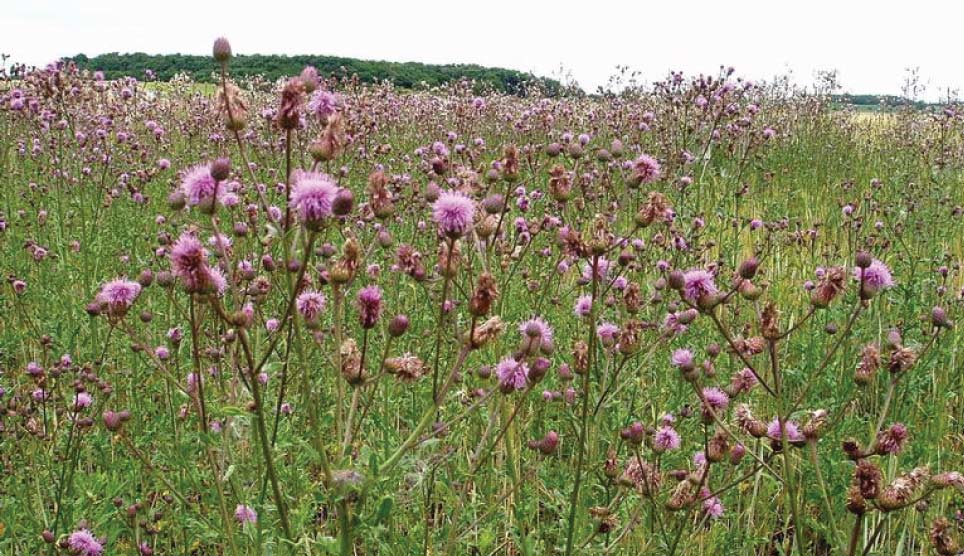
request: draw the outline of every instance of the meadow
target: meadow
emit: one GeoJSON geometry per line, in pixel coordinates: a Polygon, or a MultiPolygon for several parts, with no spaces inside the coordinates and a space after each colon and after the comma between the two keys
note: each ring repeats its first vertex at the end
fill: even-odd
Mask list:
{"type": "Polygon", "coordinates": [[[218,85],[114,79],[61,63],[0,84],[0,444],[0,555],[498,554],[825,555],[961,554],[964,539],[964,410],[959,336],[964,248],[964,116],[957,105],[860,116],[833,106],[827,94],[744,80],[731,69],[695,77],[674,74],[651,86],[598,96],[506,95],[464,81],[414,91],[303,72],[284,80],[231,79],[231,46],[219,38],[210,60],[218,85]]]}

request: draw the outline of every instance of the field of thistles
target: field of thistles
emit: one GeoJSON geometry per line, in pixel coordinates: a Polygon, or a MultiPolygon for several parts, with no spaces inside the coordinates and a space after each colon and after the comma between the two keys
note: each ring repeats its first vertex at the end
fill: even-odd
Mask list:
{"type": "Polygon", "coordinates": [[[652,86],[607,96],[506,96],[461,83],[413,92],[320,75],[312,67],[279,83],[231,78],[231,45],[219,38],[210,65],[220,84],[206,89],[186,81],[114,80],[61,63],[0,83],[0,465],[0,554],[74,555],[427,554],[513,555],[696,554],[823,555],[960,554],[964,547],[964,376],[958,354],[964,248],[964,115],[957,107],[897,111],[880,127],[830,104],[829,96],[743,80],[727,68],[711,76],[672,75],[652,86]]]}

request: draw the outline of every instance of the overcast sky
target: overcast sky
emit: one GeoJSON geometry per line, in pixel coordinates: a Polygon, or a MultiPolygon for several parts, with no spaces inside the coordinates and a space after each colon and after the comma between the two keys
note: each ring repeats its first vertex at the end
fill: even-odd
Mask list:
{"type": "Polygon", "coordinates": [[[945,95],[947,88],[964,91],[963,2],[920,0],[911,3],[882,1],[820,0],[783,1],[691,0],[585,0],[581,2],[520,0],[439,0],[425,1],[381,0],[270,0],[219,2],[204,0],[4,0],[0,20],[0,51],[29,64],[44,64],[63,55],[125,52],[209,54],[212,40],[220,34],[229,38],[236,53],[328,54],[369,59],[434,63],[472,63],[530,71],[538,75],[558,77],[561,65],[588,91],[605,82],[619,64],[639,70],[646,81],[658,80],[670,70],[715,73],[721,64],[736,66],[738,74],[757,80],[791,72],[798,83],[811,84],[816,70],[837,69],[845,91],[898,94],[907,68],[918,67],[931,99],[945,95]]]}

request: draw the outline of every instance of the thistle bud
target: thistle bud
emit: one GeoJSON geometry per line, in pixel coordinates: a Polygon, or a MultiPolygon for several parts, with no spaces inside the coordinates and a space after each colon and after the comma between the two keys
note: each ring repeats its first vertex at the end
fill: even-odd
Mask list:
{"type": "Polygon", "coordinates": [[[407,316],[403,314],[395,316],[390,322],[388,328],[389,334],[393,337],[399,337],[405,334],[409,326],[409,320],[407,316]]]}
{"type": "Polygon", "coordinates": [[[948,319],[946,312],[943,308],[935,306],[931,312],[931,321],[933,326],[937,328],[946,328],[948,329],[953,328],[953,322],[948,319]]]}
{"type": "Polygon", "coordinates": [[[332,213],[338,216],[346,216],[351,213],[354,201],[353,193],[348,188],[340,188],[336,194],[332,203],[332,213]]]}
{"type": "Polygon", "coordinates": [[[872,256],[866,251],[861,251],[856,254],[855,259],[855,264],[858,268],[865,269],[869,267],[872,264],[873,260],[872,256]]]}
{"type": "Polygon", "coordinates": [[[739,269],[739,273],[741,277],[748,280],[753,278],[757,273],[759,266],[759,262],[754,256],[740,263],[739,269]]]}
{"type": "Polygon", "coordinates": [[[220,64],[224,65],[229,61],[232,56],[232,50],[229,42],[225,37],[220,37],[215,40],[212,51],[214,59],[220,64]]]}

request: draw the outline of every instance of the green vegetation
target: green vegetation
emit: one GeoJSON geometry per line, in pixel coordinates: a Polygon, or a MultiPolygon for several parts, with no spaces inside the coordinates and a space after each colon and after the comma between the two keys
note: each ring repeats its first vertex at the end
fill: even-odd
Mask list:
{"type": "MultiPolygon", "coordinates": [[[[558,81],[514,70],[467,64],[432,65],[413,62],[395,62],[362,60],[351,58],[315,55],[256,55],[236,55],[232,61],[232,73],[239,77],[260,75],[272,81],[288,76],[297,75],[306,66],[315,66],[322,75],[330,75],[339,77],[355,75],[364,83],[374,83],[387,81],[404,88],[442,85],[465,78],[475,81],[477,85],[490,87],[496,91],[517,94],[523,93],[527,86],[538,85],[546,95],[554,96],[563,89],[558,81]]],[[[68,58],[83,69],[103,71],[108,79],[143,75],[146,70],[154,71],[157,79],[166,81],[180,73],[187,73],[196,81],[213,83],[216,79],[209,56],[175,54],[153,55],[142,53],[109,53],[91,57],[81,54],[68,58]]]]}

